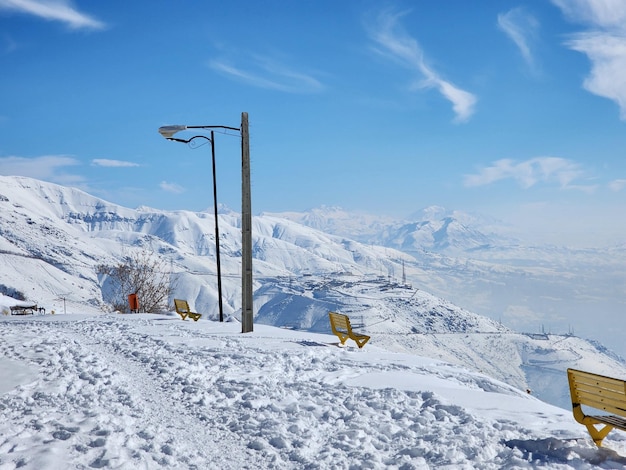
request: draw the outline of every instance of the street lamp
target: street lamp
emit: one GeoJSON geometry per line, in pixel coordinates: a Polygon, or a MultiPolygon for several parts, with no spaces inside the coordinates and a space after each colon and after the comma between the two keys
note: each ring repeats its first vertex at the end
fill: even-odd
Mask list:
{"type": "Polygon", "coordinates": [[[161,126],[158,131],[166,139],[193,145],[192,142],[196,139],[205,139],[211,143],[213,180],[216,250],[218,286],[218,295],[220,322],[223,322],[223,315],[219,237],[216,178],[214,133],[213,129],[219,129],[237,131],[241,133],[242,141],[242,333],[253,332],[252,268],[251,219],[250,163],[249,149],[248,114],[243,112],[241,128],[237,128],[226,126],[193,126],[179,125],[161,126]],[[202,135],[196,135],[188,139],[174,138],[175,133],[192,129],[210,130],[210,137],[202,135]]]}

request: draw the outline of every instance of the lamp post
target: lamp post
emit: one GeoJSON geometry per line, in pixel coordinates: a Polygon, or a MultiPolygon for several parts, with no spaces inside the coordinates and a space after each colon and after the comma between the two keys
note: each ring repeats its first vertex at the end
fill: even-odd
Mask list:
{"type": "Polygon", "coordinates": [[[190,144],[195,139],[206,139],[211,143],[212,153],[213,184],[215,221],[216,253],[218,285],[218,295],[220,322],[223,322],[223,313],[221,279],[221,272],[217,199],[214,134],[213,129],[233,130],[241,133],[242,141],[242,333],[253,331],[252,270],[251,223],[250,161],[249,150],[248,116],[244,111],[242,115],[242,122],[241,129],[227,126],[193,126],[179,125],[161,126],[158,131],[161,135],[169,140],[190,144]],[[210,130],[210,137],[202,135],[196,135],[188,139],[175,138],[174,134],[191,129],[210,130]]]}

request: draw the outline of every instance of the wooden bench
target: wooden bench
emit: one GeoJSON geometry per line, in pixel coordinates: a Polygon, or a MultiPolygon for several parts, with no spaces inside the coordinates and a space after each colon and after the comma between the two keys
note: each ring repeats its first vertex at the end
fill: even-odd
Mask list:
{"type": "Polygon", "coordinates": [[[348,316],[333,312],[329,312],[329,318],[332,331],[339,339],[343,346],[349,337],[355,341],[359,348],[361,348],[366,344],[370,337],[366,335],[356,333],[352,330],[348,316]]]}
{"type": "Polygon", "coordinates": [[[574,418],[578,422],[585,425],[596,445],[601,448],[602,441],[614,427],[626,432],[626,381],[573,369],[567,369],[574,418]],[[588,407],[605,413],[601,414],[588,415],[583,411],[582,406],[588,407]],[[596,428],[597,424],[603,428],[596,428]]]}
{"type": "Polygon", "coordinates": [[[174,299],[175,309],[176,311],[182,318],[184,320],[189,317],[196,321],[201,318],[201,314],[193,312],[191,312],[187,301],[179,299],[174,299]]]}

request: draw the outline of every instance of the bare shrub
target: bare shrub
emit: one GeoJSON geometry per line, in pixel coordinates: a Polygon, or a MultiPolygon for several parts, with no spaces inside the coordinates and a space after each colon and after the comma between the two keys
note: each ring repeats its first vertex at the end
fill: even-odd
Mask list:
{"type": "Polygon", "coordinates": [[[173,291],[173,287],[170,277],[167,260],[158,256],[151,250],[145,248],[139,251],[135,251],[123,257],[122,261],[115,265],[100,265],[96,267],[97,274],[103,277],[103,296],[105,301],[111,304],[114,309],[123,312],[129,312],[128,294],[136,294],[139,302],[139,311],[149,313],[159,313],[167,310],[169,297],[173,291]]]}

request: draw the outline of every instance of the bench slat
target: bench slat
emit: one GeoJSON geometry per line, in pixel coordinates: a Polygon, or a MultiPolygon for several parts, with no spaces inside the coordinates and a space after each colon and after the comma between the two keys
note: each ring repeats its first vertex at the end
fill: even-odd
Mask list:
{"type": "Polygon", "coordinates": [[[604,403],[617,406],[622,405],[626,402],[626,396],[622,393],[617,393],[613,391],[606,390],[602,390],[582,389],[577,386],[575,391],[577,396],[579,397],[580,401],[590,400],[595,402],[604,403]]]}
{"type": "Polygon", "coordinates": [[[599,387],[608,389],[621,390],[624,394],[624,381],[613,378],[570,369],[568,369],[578,385],[590,385],[594,387],[599,387]]]}
{"type": "Polygon", "coordinates": [[[625,419],[610,415],[593,415],[588,417],[595,419],[600,422],[611,425],[622,430],[626,431],[626,419],[625,419]]]}
{"type": "Polygon", "coordinates": [[[613,413],[622,416],[626,417],[626,411],[624,408],[624,403],[617,405],[613,404],[613,405],[597,401],[591,400],[581,400],[581,404],[595,409],[604,411],[608,413],[613,413]]]}
{"type": "Polygon", "coordinates": [[[598,381],[594,383],[586,382],[582,382],[576,377],[576,382],[577,388],[585,390],[598,390],[598,393],[611,393],[621,395],[622,397],[626,396],[626,391],[624,387],[624,382],[618,383],[610,383],[598,381]]]}
{"type": "Polygon", "coordinates": [[[345,330],[346,332],[349,330],[349,326],[347,321],[346,320],[347,317],[335,314],[332,314],[332,320],[334,324],[335,328],[345,330]]]}

